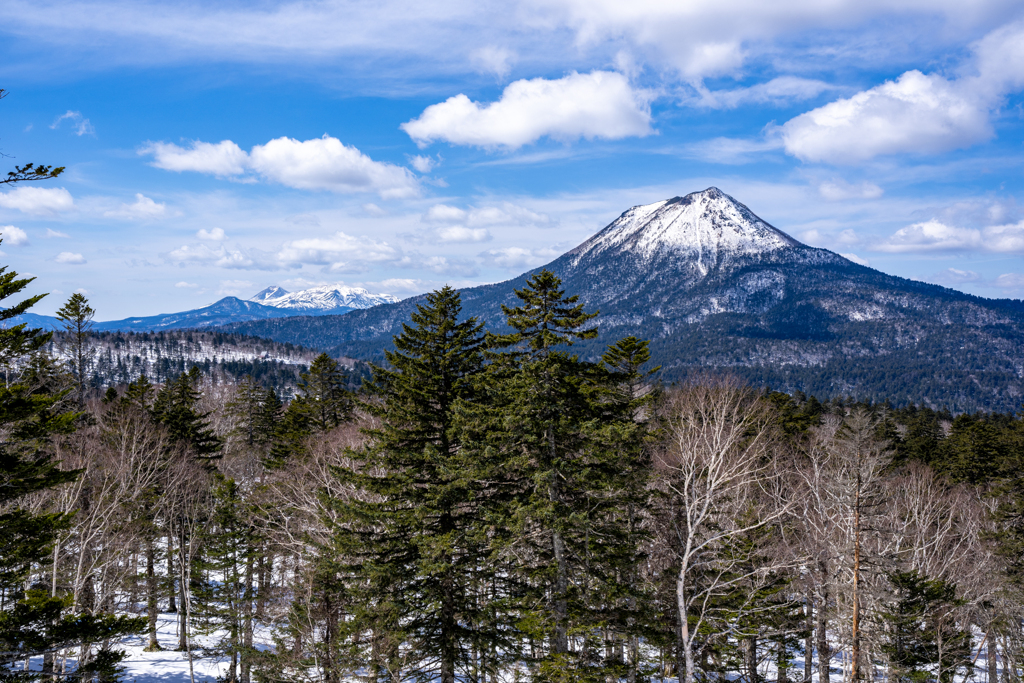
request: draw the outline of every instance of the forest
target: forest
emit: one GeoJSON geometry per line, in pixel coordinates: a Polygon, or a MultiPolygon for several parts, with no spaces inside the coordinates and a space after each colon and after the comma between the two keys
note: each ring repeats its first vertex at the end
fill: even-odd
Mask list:
{"type": "MultiPolygon", "coordinates": [[[[447,287],[427,295],[370,378],[359,382],[326,353],[314,358],[290,402],[252,376],[213,383],[196,365],[159,383],[143,374],[100,392],[92,389],[91,307],[78,293],[57,314],[66,324],[61,357],[49,353],[50,334],[18,325],[0,329],[0,354],[7,374],[0,395],[0,676],[5,680],[123,680],[123,639],[141,635],[151,650],[177,650],[196,682],[195,663],[216,658],[228,683],[303,681],[611,682],[737,680],[745,683],[851,681],[1013,683],[1024,673],[1024,422],[1018,414],[969,414],[768,392],[726,375],[696,375],[673,387],[659,384],[646,341],[629,336],[610,345],[596,362],[574,355],[572,345],[595,339],[600,321],[544,270],[517,291],[518,305],[504,308],[508,329],[499,335],[462,316],[459,294],[447,287]],[[157,637],[158,618],[170,613],[177,621],[175,640],[157,637]]],[[[3,269],[0,299],[17,295],[29,281],[3,269]]],[[[29,309],[37,296],[0,310],[4,321],[29,309]]]]}

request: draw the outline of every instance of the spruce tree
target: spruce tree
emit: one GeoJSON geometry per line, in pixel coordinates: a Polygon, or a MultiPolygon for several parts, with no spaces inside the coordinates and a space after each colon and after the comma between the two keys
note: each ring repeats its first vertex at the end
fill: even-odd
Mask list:
{"type": "MultiPolygon", "coordinates": [[[[0,678],[32,679],[35,675],[24,671],[15,673],[14,666],[32,656],[49,655],[66,648],[76,648],[141,630],[143,623],[139,619],[99,613],[71,613],[69,599],[54,592],[51,586],[31,580],[50,562],[52,546],[58,533],[70,522],[66,515],[34,512],[21,506],[27,497],[74,481],[81,472],[61,469],[51,450],[52,437],[73,432],[79,414],[60,409],[64,395],[51,393],[38,383],[29,386],[18,373],[18,364],[49,341],[50,334],[21,324],[0,326],[0,365],[6,373],[6,380],[0,387],[0,429],[6,434],[0,446],[0,544],[0,593],[5,597],[0,612],[0,678]]],[[[0,300],[19,294],[33,279],[19,279],[16,273],[0,266],[0,300]]],[[[111,675],[121,655],[105,649],[89,664],[83,666],[82,674],[91,671],[111,675]]],[[[23,313],[42,298],[40,294],[0,310],[0,323],[23,313]]],[[[56,672],[48,672],[45,678],[52,679],[56,672]]]]}
{"type": "Polygon", "coordinates": [[[82,294],[77,292],[72,295],[64,306],[56,312],[56,316],[62,323],[66,332],[72,356],[71,363],[76,380],[78,405],[80,410],[84,409],[87,378],[89,349],[88,348],[88,335],[93,325],[92,321],[95,314],[94,309],[89,306],[88,301],[82,294]]]}
{"type": "Polygon", "coordinates": [[[310,366],[309,373],[302,373],[298,388],[302,395],[299,399],[307,408],[313,429],[321,432],[333,429],[349,418],[351,411],[351,395],[346,389],[345,377],[338,362],[325,353],[320,353],[310,366]]]}
{"type": "Polygon", "coordinates": [[[491,462],[509,496],[494,542],[506,557],[518,557],[515,575],[521,580],[520,629],[533,642],[546,644],[537,655],[537,677],[546,681],[611,676],[621,673],[621,663],[600,654],[602,631],[636,635],[634,584],[622,580],[639,559],[637,525],[629,521],[630,511],[637,513],[644,484],[643,439],[636,439],[644,410],[627,385],[636,379],[646,348],[628,341],[609,351],[604,365],[584,361],[565,350],[577,341],[593,339],[598,331],[588,324],[597,314],[584,311],[576,296],[566,296],[557,277],[545,270],[530,277],[524,289],[515,291],[522,305],[503,308],[511,333],[489,336],[488,398],[467,428],[474,438],[475,457],[491,462]]]}
{"type": "Polygon", "coordinates": [[[469,675],[475,663],[473,653],[505,649],[503,634],[486,615],[488,602],[477,595],[480,585],[499,581],[487,559],[487,532],[484,505],[490,493],[478,463],[466,458],[456,424],[456,408],[475,402],[475,380],[483,368],[483,326],[474,319],[460,320],[460,295],[449,286],[429,294],[394,341],[395,350],[385,353],[390,367],[375,367],[364,409],[380,420],[379,426],[367,431],[371,446],[360,456],[364,463],[361,471],[344,473],[345,478],[367,494],[340,505],[349,522],[338,531],[338,547],[354,559],[349,568],[365,591],[361,618],[377,639],[384,635],[388,641],[403,637],[412,649],[410,674],[422,681],[438,676],[442,683],[454,683],[458,674],[469,675]],[[401,625],[401,633],[381,634],[386,624],[401,625]]]}
{"type": "Polygon", "coordinates": [[[199,412],[198,406],[200,397],[201,373],[197,367],[193,367],[187,372],[182,372],[176,379],[168,381],[156,395],[152,409],[154,420],[165,426],[172,441],[187,449],[197,459],[203,461],[211,461],[221,457],[222,441],[208,426],[208,413],[199,412]]]}

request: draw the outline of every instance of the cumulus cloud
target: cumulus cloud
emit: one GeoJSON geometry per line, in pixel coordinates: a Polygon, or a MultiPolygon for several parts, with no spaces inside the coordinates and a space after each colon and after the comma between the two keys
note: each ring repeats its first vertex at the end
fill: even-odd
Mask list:
{"type": "Polygon", "coordinates": [[[1013,289],[1017,290],[1024,289],[1024,274],[1016,273],[1007,273],[999,275],[993,282],[994,286],[1005,289],[1013,289]]]}
{"type": "Polygon", "coordinates": [[[191,289],[198,288],[198,284],[190,283],[186,281],[181,281],[173,285],[177,288],[182,288],[191,289]]]}
{"type": "Polygon", "coordinates": [[[216,227],[208,231],[204,228],[197,231],[196,236],[200,239],[211,241],[222,241],[226,238],[226,234],[222,228],[216,227]]]}
{"type": "Polygon", "coordinates": [[[152,165],[166,170],[199,172],[222,177],[236,177],[251,172],[265,180],[298,189],[327,190],[342,193],[375,192],[387,199],[414,196],[419,193],[418,181],[408,169],[390,163],[374,161],[354,147],[345,145],[336,138],[325,136],[305,141],[282,137],[254,146],[248,154],[232,141],[226,140],[216,144],[193,141],[187,149],[169,142],[148,143],[139,150],[139,154],[153,156],[152,165]]]}
{"type": "Polygon", "coordinates": [[[105,212],[103,216],[133,220],[141,220],[159,218],[166,215],[166,204],[158,202],[140,193],[136,193],[136,202],[129,204],[122,204],[119,208],[105,212]]]}
{"type": "Polygon", "coordinates": [[[64,188],[46,188],[27,186],[22,186],[5,193],[0,193],[0,207],[18,210],[24,213],[39,215],[51,215],[59,212],[68,211],[74,208],[73,196],[64,188]]]}
{"type": "Polygon", "coordinates": [[[864,161],[880,155],[900,153],[938,153],[966,147],[988,139],[993,134],[987,105],[939,75],[927,75],[915,70],[903,74],[896,80],[887,82],[849,98],[835,101],[792,119],[782,126],[782,138],[786,152],[805,161],[845,164],[864,161]]]}
{"type": "Polygon", "coordinates": [[[422,174],[428,173],[438,165],[439,161],[433,157],[422,155],[409,156],[410,165],[418,172],[422,174]]]}
{"type": "Polygon", "coordinates": [[[464,223],[469,226],[522,225],[547,225],[551,220],[549,216],[509,202],[504,202],[498,205],[479,207],[471,207],[467,210],[444,204],[438,204],[431,207],[423,217],[423,221],[435,223],[464,223]]]}
{"type": "Polygon", "coordinates": [[[479,242],[486,241],[491,239],[491,234],[487,229],[481,228],[470,228],[459,225],[441,227],[437,230],[437,234],[442,242],[450,242],[454,243],[463,242],[479,242]]]}
{"type": "Polygon", "coordinates": [[[55,262],[63,264],[71,264],[75,265],[84,264],[87,262],[83,255],[79,253],[67,252],[60,252],[55,258],[55,262]]]}
{"type": "Polygon", "coordinates": [[[95,135],[95,130],[88,118],[84,118],[80,112],[76,111],[68,110],[65,114],[58,116],[50,126],[51,129],[57,129],[60,125],[62,121],[69,120],[71,123],[75,133],[79,136],[88,134],[95,135]]]}
{"type": "Polygon", "coordinates": [[[462,93],[426,108],[420,116],[399,126],[421,147],[436,141],[445,141],[451,144],[514,150],[545,137],[565,142],[582,138],[620,139],[626,137],[645,136],[651,133],[650,92],[634,89],[624,75],[607,71],[594,71],[587,74],[573,73],[560,79],[551,80],[542,78],[515,81],[506,87],[498,101],[485,104],[474,102],[462,93]]]}
{"type": "Polygon", "coordinates": [[[973,45],[973,54],[958,78],[947,78],[938,74],[925,74],[917,70],[905,72],[896,79],[799,115],[784,124],[780,131],[786,152],[805,161],[844,164],[861,162],[883,155],[906,153],[931,154],[965,148],[989,139],[995,134],[991,121],[992,111],[1000,106],[1005,95],[1024,86],[1024,22],[1019,21],[995,30],[973,45]]]}
{"type": "Polygon", "coordinates": [[[194,140],[189,143],[188,147],[181,147],[173,143],[149,142],[138,150],[138,154],[154,156],[151,165],[166,170],[178,172],[191,171],[223,177],[240,175],[246,171],[249,156],[235,143],[227,139],[215,144],[194,140]]]}
{"type": "Polygon", "coordinates": [[[23,246],[29,244],[27,232],[13,225],[8,225],[0,227],[0,238],[6,246],[23,246]]]}
{"type": "Polygon", "coordinates": [[[184,245],[170,252],[167,256],[170,261],[176,263],[195,263],[215,266],[225,268],[237,268],[242,269],[254,267],[260,267],[272,269],[280,266],[266,260],[254,258],[252,254],[236,249],[229,249],[223,246],[212,248],[204,243],[199,245],[184,245]]]}
{"type": "Polygon", "coordinates": [[[70,235],[66,233],[47,228],[46,232],[44,236],[49,239],[52,238],[70,238],[70,235]]]}
{"type": "Polygon", "coordinates": [[[851,199],[875,199],[881,197],[884,192],[878,185],[866,181],[861,183],[853,184],[840,180],[833,180],[820,183],[818,187],[819,194],[826,200],[835,201],[851,199]]]}
{"type": "Polygon", "coordinates": [[[1024,254],[1024,220],[1014,224],[990,226],[980,229],[953,226],[932,218],[928,221],[914,224],[900,229],[880,244],[876,246],[876,250],[896,253],[946,251],[980,251],[996,253],[1024,254]]]}
{"type": "Polygon", "coordinates": [[[392,263],[400,261],[402,254],[398,249],[384,242],[365,237],[355,236],[340,231],[331,236],[323,238],[308,238],[295,240],[285,243],[278,253],[277,258],[280,263],[288,266],[321,265],[331,272],[363,272],[369,264],[392,263]]]}

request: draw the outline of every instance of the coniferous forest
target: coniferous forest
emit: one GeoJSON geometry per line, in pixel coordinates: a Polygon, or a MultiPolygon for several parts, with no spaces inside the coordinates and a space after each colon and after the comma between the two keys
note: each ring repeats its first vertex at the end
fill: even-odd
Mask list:
{"type": "MultiPolygon", "coordinates": [[[[644,340],[630,337],[609,344],[598,363],[573,355],[573,344],[597,337],[600,321],[545,270],[517,291],[518,305],[504,308],[508,332],[496,335],[462,314],[459,294],[447,287],[426,296],[369,380],[360,382],[324,353],[311,362],[290,402],[253,377],[213,384],[196,366],[158,384],[143,374],[97,395],[89,391],[91,306],[76,293],[58,313],[66,325],[60,361],[46,353],[49,334],[17,325],[0,330],[6,381],[0,392],[0,663],[4,680],[113,680],[121,678],[124,639],[142,637],[148,650],[178,650],[196,681],[196,664],[216,658],[226,681],[466,681],[741,681],[884,680],[900,683],[1019,680],[1024,664],[1024,421],[1016,414],[952,414],[754,390],[734,378],[708,375],[677,386],[660,386],[644,340]],[[171,613],[176,623],[173,641],[157,633],[158,622],[171,613]]],[[[16,297],[29,281],[5,270],[0,278],[0,298],[16,297]]],[[[4,303],[3,320],[25,312],[39,297],[4,303]]]]}

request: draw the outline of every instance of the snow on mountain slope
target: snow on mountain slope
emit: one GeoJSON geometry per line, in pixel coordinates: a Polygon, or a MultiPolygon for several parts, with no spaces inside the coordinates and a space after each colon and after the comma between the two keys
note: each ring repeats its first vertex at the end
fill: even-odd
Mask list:
{"type": "Polygon", "coordinates": [[[699,270],[705,273],[715,266],[734,257],[761,254],[802,246],[799,242],[760,219],[745,206],[712,186],[704,191],[629,209],[605,229],[570,252],[573,267],[608,252],[609,256],[627,253],[648,262],[658,257],[670,255],[690,259],[699,270]]]}
{"type": "Polygon", "coordinates": [[[362,288],[339,285],[326,285],[290,293],[277,286],[269,287],[248,300],[267,306],[305,311],[314,310],[328,310],[340,308],[357,309],[365,309],[382,304],[398,302],[398,298],[384,294],[374,294],[362,288]]]}

